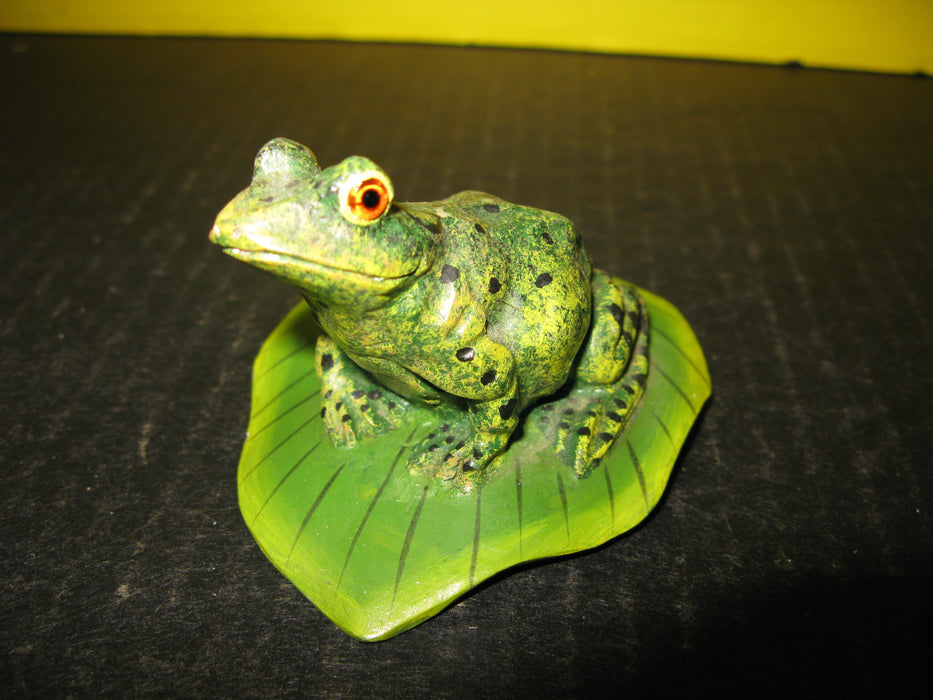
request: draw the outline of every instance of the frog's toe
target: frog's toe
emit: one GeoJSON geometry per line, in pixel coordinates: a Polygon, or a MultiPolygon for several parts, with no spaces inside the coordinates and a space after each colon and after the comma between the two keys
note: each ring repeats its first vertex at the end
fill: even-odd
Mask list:
{"type": "Polygon", "coordinates": [[[342,393],[333,391],[325,393],[322,412],[326,428],[333,442],[338,445],[351,446],[364,439],[397,427],[404,414],[408,403],[405,399],[385,390],[374,388],[367,390],[358,388],[351,391],[342,393]]]}
{"type": "Polygon", "coordinates": [[[559,422],[556,429],[555,451],[568,463],[572,465],[575,476],[582,477],[589,473],[599,462],[611,448],[622,429],[625,419],[617,410],[612,400],[604,398],[591,400],[579,410],[567,407],[559,411],[559,422]]]}
{"type": "Polygon", "coordinates": [[[411,472],[439,478],[449,478],[448,474],[442,474],[445,460],[453,445],[457,444],[459,439],[456,433],[449,424],[445,424],[433,430],[413,448],[408,459],[408,465],[411,472]]]}
{"type": "Polygon", "coordinates": [[[489,464],[502,449],[497,440],[489,441],[478,440],[473,437],[470,430],[448,424],[444,424],[427,435],[412,451],[409,460],[409,469],[414,473],[422,474],[454,485],[462,490],[469,491],[478,481],[489,464]]]}

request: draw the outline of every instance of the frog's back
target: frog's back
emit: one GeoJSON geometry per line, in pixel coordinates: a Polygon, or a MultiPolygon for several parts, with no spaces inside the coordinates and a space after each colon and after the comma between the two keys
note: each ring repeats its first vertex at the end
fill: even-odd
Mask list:
{"type": "Polygon", "coordinates": [[[476,237],[482,238],[488,253],[473,259],[495,261],[489,269],[482,263],[474,262],[476,275],[475,288],[482,289],[487,277],[497,280],[487,308],[489,336],[509,349],[517,361],[524,396],[528,399],[550,393],[562,386],[589,326],[591,302],[591,263],[576,228],[567,218],[555,213],[511,203],[483,192],[465,190],[439,203],[471,223],[474,251],[479,247],[476,237]]]}
{"type": "Polygon", "coordinates": [[[484,192],[470,190],[458,193],[445,200],[463,211],[478,222],[498,239],[523,255],[539,252],[544,258],[558,258],[589,268],[590,263],[581,239],[572,222],[561,214],[512,203],[484,192]]]}

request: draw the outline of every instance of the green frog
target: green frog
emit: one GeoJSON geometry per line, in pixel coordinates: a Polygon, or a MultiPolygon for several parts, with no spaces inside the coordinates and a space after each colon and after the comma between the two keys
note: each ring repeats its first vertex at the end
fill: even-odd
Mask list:
{"type": "Polygon", "coordinates": [[[554,448],[580,477],[585,476],[609,450],[643,393],[648,371],[648,325],[644,302],[634,288],[593,267],[574,224],[561,215],[514,204],[473,190],[430,203],[396,203],[392,182],[379,165],[355,155],[323,170],[308,147],[281,137],[266,144],[256,156],[251,184],[220,212],[209,237],[229,254],[300,288],[323,331],[316,344],[316,368],[320,378],[325,428],[334,444],[347,447],[400,424],[411,402],[439,406],[437,428],[412,449],[408,468],[468,490],[481,482],[532,408],[552,432],[554,448]]]}

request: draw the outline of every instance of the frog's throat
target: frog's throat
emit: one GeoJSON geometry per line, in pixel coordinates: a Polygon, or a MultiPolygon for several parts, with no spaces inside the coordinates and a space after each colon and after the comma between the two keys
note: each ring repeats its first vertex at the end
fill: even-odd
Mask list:
{"type": "Polygon", "coordinates": [[[393,276],[384,276],[365,273],[351,268],[332,265],[297,256],[274,252],[248,250],[226,246],[222,251],[239,260],[270,273],[286,282],[305,287],[316,278],[332,280],[355,280],[363,286],[378,288],[385,286],[382,292],[402,286],[407,281],[415,278],[420,266],[416,264],[409,270],[401,274],[393,276]]]}

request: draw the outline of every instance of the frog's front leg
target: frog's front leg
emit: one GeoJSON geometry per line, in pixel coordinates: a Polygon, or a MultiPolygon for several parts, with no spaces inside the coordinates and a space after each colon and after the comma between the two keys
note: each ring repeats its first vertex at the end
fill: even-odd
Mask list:
{"type": "Polygon", "coordinates": [[[409,465],[411,469],[454,484],[466,491],[480,478],[491,461],[504,451],[511,436],[518,424],[518,418],[514,399],[503,401],[498,400],[471,405],[467,416],[444,424],[432,432],[413,450],[409,465]],[[502,414],[510,411],[510,417],[503,419],[502,414]],[[490,413],[496,414],[494,420],[490,413]]]}
{"type": "Polygon", "coordinates": [[[456,397],[460,397],[467,408],[432,432],[413,449],[408,463],[411,470],[454,483],[463,490],[469,490],[492,461],[503,452],[519,422],[520,408],[515,360],[506,348],[482,336],[455,351],[458,364],[445,366],[442,372],[440,362],[425,370],[426,379],[456,397]]]}
{"type": "Polygon", "coordinates": [[[322,334],[316,343],[316,366],[321,385],[324,423],[332,442],[338,446],[352,446],[359,440],[396,427],[409,403],[405,399],[375,382],[372,377],[344,353],[329,336],[322,334]]]}

